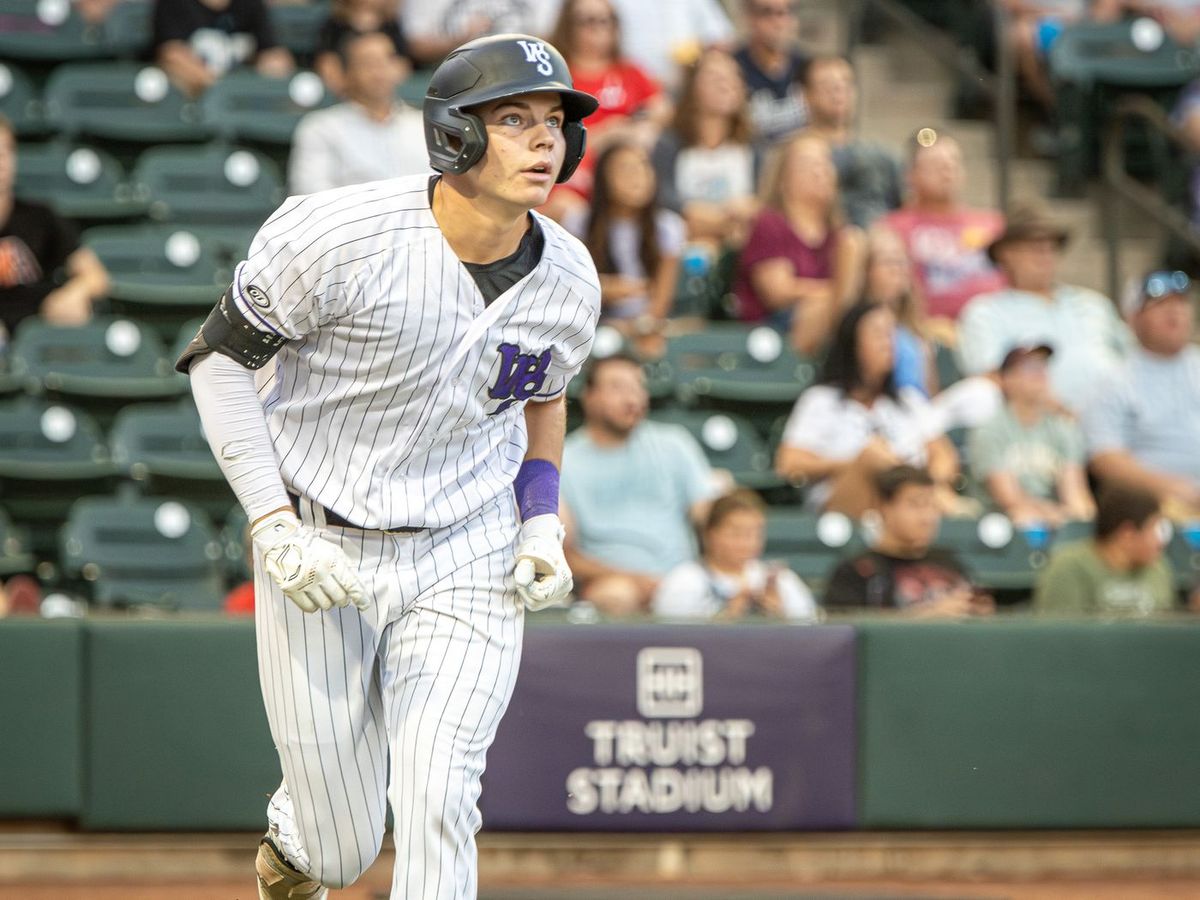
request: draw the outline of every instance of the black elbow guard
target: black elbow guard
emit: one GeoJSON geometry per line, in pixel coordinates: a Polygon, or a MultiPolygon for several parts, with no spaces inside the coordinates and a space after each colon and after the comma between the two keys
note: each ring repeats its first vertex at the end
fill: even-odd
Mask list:
{"type": "Polygon", "coordinates": [[[252,371],[262,368],[278,351],[287,340],[282,336],[262,331],[251,324],[230,296],[232,288],[227,290],[205,320],[197,334],[187,346],[175,365],[176,371],[186,374],[194,360],[212,352],[222,353],[252,371]]]}

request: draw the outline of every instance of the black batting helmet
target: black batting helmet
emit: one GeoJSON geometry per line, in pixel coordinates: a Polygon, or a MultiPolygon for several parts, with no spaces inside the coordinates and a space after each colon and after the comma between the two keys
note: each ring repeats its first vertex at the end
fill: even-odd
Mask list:
{"type": "Polygon", "coordinates": [[[565,119],[563,131],[566,141],[565,158],[556,181],[565,182],[573,174],[584,154],[586,131],[581,121],[597,109],[599,103],[593,96],[575,89],[565,60],[553,46],[536,37],[520,34],[501,34],[478,38],[454,50],[436,69],[427,89],[423,110],[427,147],[432,168],[443,173],[462,174],[481,159],[486,149],[487,137],[484,122],[468,108],[505,98],[535,92],[554,92],[561,96],[565,119]]]}

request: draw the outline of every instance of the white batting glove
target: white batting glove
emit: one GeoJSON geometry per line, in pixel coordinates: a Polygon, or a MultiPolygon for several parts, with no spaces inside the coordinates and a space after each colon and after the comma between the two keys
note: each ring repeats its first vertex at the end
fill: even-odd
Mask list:
{"type": "Polygon", "coordinates": [[[370,606],[362,586],[348,558],[340,547],[320,537],[315,530],[302,524],[294,513],[280,510],[265,517],[254,526],[251,535],[254,545],[262,554],[266,571],[287,597],[306,613],[346,606],[352,603],[361,610],[370,606]]]}
{"type": "Polygon", "coordinates": [[[536,611],[552,606],[564,605],[573,588],[573,577],[565,559],[562,546],[565,532],[558,515],[543,514],[523,522],[518,537],[514,575],[518,595],[529,610],[536,611]]]}

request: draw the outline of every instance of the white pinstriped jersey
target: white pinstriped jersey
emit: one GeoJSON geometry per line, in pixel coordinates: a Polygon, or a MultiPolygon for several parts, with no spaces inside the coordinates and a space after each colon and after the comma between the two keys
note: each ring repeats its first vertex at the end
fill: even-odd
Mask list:
{"type": "Polygon", "coordinates": [[[538,216],[545,240],[541,260],[533,271],[487,306],[473,279],[445,241],[429,206],[428,175],[417,175],[290,198],[263,224],[235,275],[231,295],[251,324],[289,340],[259,374],[258,385],[284,482],[290,488],[364,528],[442,527],[464,519],[510,488],[527,448],[522,408],[528,398],[548,399],[561,394],[588,355],[600,304],[598,277],[586,248],[554,222],[538,216]]]}

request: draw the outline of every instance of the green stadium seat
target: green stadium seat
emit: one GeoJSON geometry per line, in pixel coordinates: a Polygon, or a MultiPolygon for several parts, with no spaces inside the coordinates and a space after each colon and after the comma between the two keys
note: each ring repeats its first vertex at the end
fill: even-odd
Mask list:
{"type": "Polygon", "coordinates": [[[765,560],[782,560],[813,588],[820,589],[827,581],[833,569],[842,558],[860,553],[865,545],[853,522],[841,513],[818,513],[802,509],[773,507],[767,511],[765,560]]]}
{"type": "Polygon", "coordinates": [[[201,510],[175,500],[157,498],[99,497],[82,499],[73,506],[60,537],[60,560],[65,577],[86,588],[93,602],[103,606],[157,606],[172,609],[219,611],[223,592],[220,566],[224,552],[209,519],[201,510]]]}
{"type": "Polygon", "coordinates": [[[100,220],[116,220],[144,215],[148,207],[147,198],[139,196],[127,179],[124,170],[116,159],[103,150],[56,141],[45,144],[20,146],[15,192],[18,196],[50,205],[62,216],[77,219],[100,220]]]}
{"type": "Polygon", "coordinates": [[[70,136],[88,136],[112,141],[145,144],[204,141],[211,136],[211,129],[203,120],[199,106],[174,87],[162,70],[154,66],[125,63],[79,63],[60,66],[51,75],[45,88],[45,109],[48,122],[61,132],[70,136]]]}
{"type": "Polygon", "coordinates": [[[751,489],[762,490],[782,487],[784,483],[772,470],[772,457],[765,441],[748,420],[740,416],[718,412],[667,408],[653,412],[650,417],[656,421],[679,425],[687,429],[704,451],[712,467],[728,470],[738,484],[751,489]]]}
{"type": "Polygon", "coordinates": [[[114,56],[129,59],[140,59],[146,56],[150,48],[152,37],[152,26],[153,4],[144,0],[120,0],[105,18],[103,25],[103,42],[109,53],[114,56]]]}
{"type": "Polygon", "coordinates": [[[17,67],[0,62],[0,113],[11,123],[18,138],[40,137],[49,132],[44,117],[44,107],[33,82],[27,73],[17,67]]]}
{"type": "Polygon", "coordinates": [[[1110,24],[1082,23],[1067,27],[1051,47],[1048,60],[1056,95],[1059,145],[1057,157],[1058,189],[1061,194],[1080,194],[1088,177],[1098,175],[1100,131],[1116,96],[1129,91],[1150,94],[1169,107],[1177,90],[1200,75],[1200,55],[1194,47],[1183,47],[1147,19],[1133,19],[1110,24]]]}
{"type": "Polygon", "coordinates": [[[267,6],[275,38],[278,43],[303,60],[310,60],[316,48],[318,35],[321,27],[329,15],[329,4],[320,2],[295,4],[274,4],[267,6]]]}
{"type": "Polygon", "coordinates": [[[11,348],[14,372],[25,377],[34,388],[55,396],[72,398],[99,413],[140,400],[161,399],[178,396],[187,390],[186,378],[174,372],[159,338],[144,325],[132,320],[112,317],[99,317],[79,327],[60,327],[47,324],[37,319],[26,319],[18,329],[11,348]]]}
{"type": "Polygon", "coordinates": [[[166,221],[234,223],[244,226],[261,224],[285,197],[282,178],[276,164],[261,153],[219,144],[200,147],[160,147],[147,150],[138,161],[133,174],[134,182],[151,196],[150,216],[166,221]]]}
{"type": "Polygon", "coordinates": [[[337,98],[327,91],[319,76],[309,71],[301,71],[285,79],[267,77],[247,69],[233,72],[222,78],[204,94],[201,104],[207,120],[221,137],[228,140],[241,140],[283,146],[290,145],[293,133],[300,119],[311,111],[329,106],[337,102],[337,98]]]}
{"type": "Polygon", "coordinates": [[[999,513],[989,513],[978,519],[943,518],[935,546],[954,552],[966,567],[974,582],[985,589],[1008,594],[1027,593],[1033,588],[1039,570],[1045,566],[1047,559],[1046,546],[1052,536],[1048,534],[1045,542],[1031,540],[1020,530],[1014,529],[1008,518],[999,513]]]}
{"type": "Polygon", "coordinates": [[[1170,525],[1170,537],[1166,546],[1166,556],[1172,567],[1177,588],[1182,591],[1190,591],[1200,585],[1200,521],[1170,525]]]}
{"type": "Polygon", "coordinates": [[[25,530],[14,525],[7,511],[0,507],[0,576],[32,572],[35,567],[35,558],[30,548],[28,535],[25,530]]]}
{"type": "Polygon", "coordinates": [[[88,230],[83,237],[84,244],[93,250],[106,266],[110,277],[109,298],[115,312],[135,317],[151,326],[167,342],[173,341],[183,323],[210,310],[232,278],[232,268],[222,247],[193,228],[165,226],[115,226],[88,230]]]}
{"type": "Polygon", "coordinates": [[[752,327],[733,323],[717,323],[697,332],[679,335],[669,340],[664,363],[676,386],[677,394],[686,405],[710,402],[757,405],[763,407],[789,407],[814,378],[815,366],[812,361],[802,359],[788,346],[784,337],[767,326],[752,327]]]}
{"type": "Polygon", "coordinates": [[[0,502],[13,517],[31,530],[33,543],[38,552],[53,553],[57,532],[71,504],[82,495],[108,493],[116,484],[118,469],[111,459],[101,430],[95,419],[82,410],[29,397],[22,397],[0,403],[0,502]]]}
{"type": "Polygon", "coordinates": [[[124,408],[118,413],[112,429],[110,442],[113,460],[125,474],[139,484],[144,494],[156,496],[173,496],[203,509],[213,519],[220,519],[236,501],[204,436],[198,413],[189,398],[180,402],[168,404],[138,404],[124,408]]]}
{"type": "Polygon", "coordinates": [[[13,394],[19,394],[24,390],[25,382],[24,377],[14,374],[11,370],[10,355],[6,352],[0,350],[0,397],[6,397],[13,394]]]}
{"type": "Polygon", "coordinates": [[[103,31],[99,26],[86,23],[69,0],[0,0],[0,59],[59,62],[69,60],[102,58],[110,54],[103,40],[103,31]]]}

